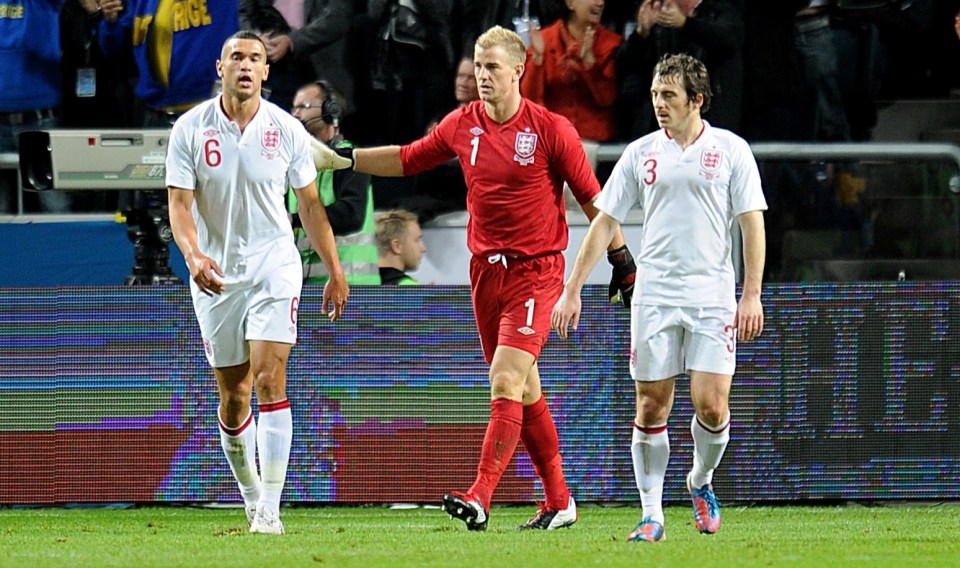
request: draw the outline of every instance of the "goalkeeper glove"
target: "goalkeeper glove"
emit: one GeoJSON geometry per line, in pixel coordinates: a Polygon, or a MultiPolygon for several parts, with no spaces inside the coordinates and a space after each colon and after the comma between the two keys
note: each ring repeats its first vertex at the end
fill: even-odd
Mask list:
{"type": "Polygon", "coordinates": [[[629,309],[634,289],[637,267],[628,247],[625,245],[607,253],[607,258],[612,267],[612,276],[608,291],[611,303],[621,302],[623,306],[629,309]]]}
{"type": "Polygon", "coordinates": [[[353,148],[346,148],[332,149],[323,143],[311,138],[311,150],[315,165],[318,170],[336,170],[353,168],[354,164],[353,153],[353,148]]]}

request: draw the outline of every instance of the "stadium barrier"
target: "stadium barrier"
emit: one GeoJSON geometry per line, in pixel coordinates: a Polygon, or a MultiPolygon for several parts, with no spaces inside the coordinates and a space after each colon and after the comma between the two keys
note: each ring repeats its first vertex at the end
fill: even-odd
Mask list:
{"type": "MultiPolygon", "coordinates": [[[[733,400],[733,443],[716,478],[722,499],[742,501],[920,499],[956,499],[960,485],[960,384],[957,261],[960,148],[947,144],[872,144],[754,144],[756,156],[788,160],[947,161],[946,177],[929,185],[935,189],[908,201],[896,196],[879,202],[908,225],[887,231],[894,236],[916,233],[911,239],[892,243],[916,256],[868,261],[888,271],[939,273],[940,282],[820,284],[768,284],[764,290],[768,329],[760,341],[742,345],[733,400]]],[[[0,504],[136,501],[230,501],[238,497],[217,443],[212,379],[202,355],[188,296],[183,286],[147,288],[62,286],[63,266],[51,265],[51,281],[27,283],[45,288],[0,290],[0,504]]],[[[486,370],[478,349],[466,287],[445,285],[402,290],[356,289],[351,297],[350,316],[331,326],[309,307],[319,305],[318,291],[305,291],[300,343],[291,359],[291,391],[298,428],[287,496],[292,501],[351,503],[369,501],[372,487],[382,501],[434,502],[440,493],[469,484],[488,412],[486,370]]],[[[585,318],[574,341],[551,340],[543,356],[543,375],[560,428],[571,483],[581,501],[615,502],[636,500],[627,450],[633,397],[626,370],[627,313],[604,305],[602,284],[587,291],[585,318]]],[[[20,286],[15,270],[75,255],[79,268],[106,251],[80,247],[74,255],[63,254],[71,244],[88,242],[69,231],[51,230],[46,221],[83,221],[91,239],[104,239],[121,260],[102,259],[82,276],[129,272],[132,247],[111,217],[23,215],[22,196],[3,236],[7,251],[34,250],[25,257],[2,256],[4,286],[20,286]]],[[[836,251],[848,245],[842,231],[806,230],[784,238],[783,260],[805,254],[813,279],[839,274],[854,281],[868,273],[864,262],[824,257],[824,240],[836,251]]],[[[665,492],[667,500],[686,500],[681,474],[689,465],[689,403],[681,380],[672,425],[675,453],[665,492]]],[[[502,501],[526,501],[539,494],[531,465],[521,450],[496,497],[502,501]]],[[[615,161],[624,146],[599,146],[598,161],[615,161]]],[[[437,245],[443,267],[461,257],[437,245]]],[[[16,167],[16,154],[0,154],[0,169],[16,167]]],[[[462,233],[463,221],[452,221],[437,234],[462,233]]],[[[586,226],[573,214],[572,238],[586,226]]]]}
{"type": "MultiPolygon", "coordinates": [[[[766,330],[757,341],[740,345],[732,398],[732,442],[714,480],[719,497],[726,502],[941,500],[960,498],[960,282],[770,284],[764,290],[766,330]]],[[[0,288],[0,505],[124,502],[232,502],[240,498],[218,443],[215,383],[205,360],[186,286],[0,288]]],[[[319,311],[320,289],[306,288],[299,313],[300,340],[290,360],[288,385],[296,431],[285,500],[305,503],[436,502],[443,492],[470,486],[489,412],[489,391],[466,286],[356,287],[344,318],[332,325],[319,311]]],[[[548,401],[557,420],[568,481],[579,501],[616,503],[637,501],[629,453],[634,394],[627,370],[628,311],[606,304],[604,285],[586,288],[584,316],[571,341],[552,337],[539,362],[548,401]]],[[[683,475],[690,466],[690,408],[686,380],[680,380],[670,427],[673,450],[664,492],[667,502],[687,501],[683,475]]],[[[494,498],[499,502],[528,501],[541,495],[533,468],[520,448],[494,498]]]]}

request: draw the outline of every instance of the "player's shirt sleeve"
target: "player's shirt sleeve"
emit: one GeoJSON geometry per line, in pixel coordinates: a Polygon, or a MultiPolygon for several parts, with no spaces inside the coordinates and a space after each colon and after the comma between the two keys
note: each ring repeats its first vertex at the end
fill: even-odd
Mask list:
{"type": "Polygon", "coordinates": [[[762,211],[767,209],[767,204],[761,186],[761,180],[756,160],[745,140],[737,139],[734,144],[734,161],[731,173],[730,186],[730,193],[734,215],[738,216],[743,213],[751,211],[762,211]]]}
{"type": "Polygon", "coordinates": [[[569,186],[573,195],[581,205],[589,202],[600,192],[601,188],[587,157],[578,133],[568,119],[552,113],[548,115],[553,118],[553,151],[551,155],[551,166],[569,186]]]}
{"type": "Polygon", "coordinates": [[[404,176],[414,175],[434,168],[449,161],[458,156],[453,148],[453,143],[460,118],[463,114],[461,110],[457,109],[446,115],[434,129],[427,135],[411,143],[401,147],[401,162],[403,166],[404,176]]]}
{"type": "Polygon", "coordinates": [[[189,133],[193,131],[192,121],[181,119],[175,122],[168,141],[168,147],[165,162],[165,184],[169,187],[175,187],[185,189],[196,189],[196,174],[193,147],[189,133]]]}
{"type": "Polygon", "coordinates": [[[642,210],[643,206],[640,178],[637,171],[639,148],[636,144],[630,144],[616,163],[601,192],[594,204],[599,210],[614,218],[619,222],[623,223],[629,211],[634,207],[642,210]]]}
{"type": "Polygon", "coordinates": [[[291,134],[292,152],[290,163],[287,170],[287,178],[289,186],[298,189],[306,186],[317,178],[317,172],[310,147],[309,134],[298,120],[290,120],[286,125],[291,134]]]}

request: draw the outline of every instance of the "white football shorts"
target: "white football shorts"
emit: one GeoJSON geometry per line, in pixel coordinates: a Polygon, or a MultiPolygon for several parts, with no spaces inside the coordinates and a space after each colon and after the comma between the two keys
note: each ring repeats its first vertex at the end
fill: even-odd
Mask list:
{"type": "Polygon", "coordinates": [[[693,370],[728,375],[734,375],[736,364],[736,350],[735,311],[727,308],[684,308],[639,304],[631,305],[631,339],[630,372],[634,381],[655,381],[677,376],[689,370],[693,370]]]}
{"type": "Polygon", "coordinates": [[[239,365],[249,360],[249,340],[260,340],[295,344],[297,337],[297,318],[302,282],[302,267],[298,264],[290,264],[283,266],[273,266],[256,276],[252,284],[246,287],[228,286],[226,291],[219,295],[208,296],[200,291],[191,280],[191,291],[196,315],[199,323],[205,354],[210,365],[215,368],[239,365]]]}

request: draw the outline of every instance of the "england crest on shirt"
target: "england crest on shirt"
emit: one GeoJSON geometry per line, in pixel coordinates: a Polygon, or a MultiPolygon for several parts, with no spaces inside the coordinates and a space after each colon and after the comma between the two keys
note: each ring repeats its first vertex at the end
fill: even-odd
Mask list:
{"type": "Polygon", "coordinates": [[[701,153],[700,161],[701,175],[708,180],[711,180],[718,176],[718,171],[722,162],[722,153],[715,149],[704,149],[701,153]]]}
{"type": "Polygon", "coordinates": [[[713,149],[706,149],[702,151],[700,163],[702,168],[709,171],[718,169],[722,159],[722,155],[720,151],[713,149]]]}
{"type": "Polygon", "coordinates": [[[529,132],[518,132],[515,141],[515,153],[514,160],[524,167],[534,162],[534,155],[539,135],[529,132]]]}
{"type": "Polygon", "coordinates": [[[261,144],[263,149],[261,154],[269,159],[273,159],[278,154],[277,150],[279,149],[280,145],[281,136],[279,128],[271,127],[262,129],[261,136],[261,144]]]}

